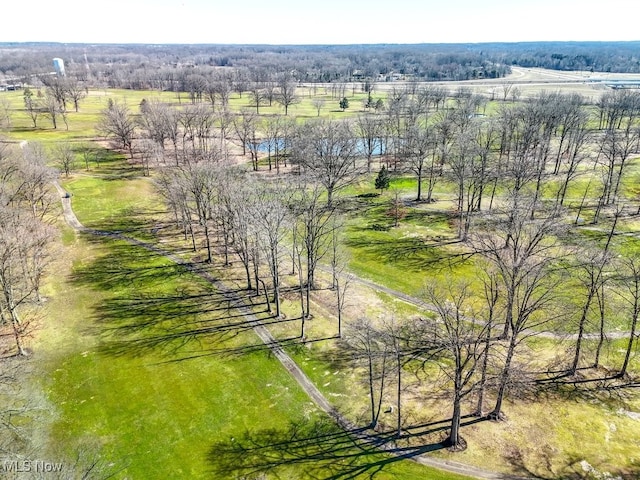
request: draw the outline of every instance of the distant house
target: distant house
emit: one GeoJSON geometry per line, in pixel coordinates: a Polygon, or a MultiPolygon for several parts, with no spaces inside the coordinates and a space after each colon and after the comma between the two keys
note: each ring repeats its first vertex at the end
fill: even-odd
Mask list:
{"type": "Polygon", "coordinates": [[[356,81],[360,81],[365,79],[366,77],[365,72],[364,72],[361,70],[354,70],[352,73],[352,79],[356,81]]]}

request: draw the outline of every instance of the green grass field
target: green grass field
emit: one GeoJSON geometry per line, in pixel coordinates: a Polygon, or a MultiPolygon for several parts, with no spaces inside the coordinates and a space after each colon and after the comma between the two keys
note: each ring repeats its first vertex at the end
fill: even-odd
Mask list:
{"type": "MultiPolygon", "coordinates": [[[[338,428],[315,407],[280,364],[266,352],[238,353],[237,349],[258,343],[252,331],[225,332],[216,330],[228,320],[219,296],[208,284],[165,259],[133,245],[86,234],[79,235],[65,229],[62,237],[64,253],[56,262],[56,274],[47,284],[49,315],[36,345],[40,360],[40,383],[55,410],[47,427],[50,456],[61,455],[70,460],[89,447],[107,463],[106,471],[117,471],[116,478],[250,478],[253,470],[265,470],[270,478],[367,478],[375,472],[376,478],[395,479],[429,478],[451,480],[464,478],[377,453],[373,446],[359,443],[338,428]]],[[[79,175],[64,183],[71,193],[79,219],[88,226],[108,230],[133,225],[140,227],[153,222],[149,213],[159,206],[145,178],[114,179],[106,175],[94,177],[79,175]]]]}
{"type": "MultiPolygon", "coordinates": [[[[73,232],[64,226],[52,273],[46,285],[47,316],[34,342],[39,370],[33,387],[44,391],[53,410],[39,429],[49,455],[71,459],[87,448],[98,454],[120,478],[259,478],[262,471],[270,478],[362,478],[399,479],[428,478],[450,480],[463,478],[385,455],[342,431],[317,409],[280,364],[265,351],[243,351],[260,343],[252,332],[227,325],[237,320],[211,285],[156,254],[123,241],[73,232]]],[[[579,474],[579,461],[586,459],[603,471],[637,472],[637,421],[616,412],[640,408],[634,395],[608,402],[565,394],[541,400],[525,396],[507,404],[508,424],[485,422],[464,427],[471,447],[461,455],[440,451],[434,455],[495,470],[534,472],[548,477],[579,474]]],[[[442,180],[436,187],[434,204],[414,204],[416,180],[409,176],[394,177],[391,187],[400,191],[408,212],[396,229],[388,212],[392,194],[373,195],[373,175],[345,192],[349,216],[345,235],[352,270],[359,275],[419,297],[427,280],[442,280],[454,274],[477,282],[474,260],[461,256],[451,215],[451,187],[442,180]]],[[[85,171],[82,163],[63,185],[72,195],[73,208],[85,226],[158,242],[157,227],[163,220],[164,208],[151,180],[129,165],[122,155],[103,150],[102,160],[85,171]]],[[[51,130],[45,118],[37,131],[30,127],[24,112],[16,112],[11,137],[50,144],[70,138],[79,144],[95,137],[95,122],[108,97],[122,99],[136,111],[140,101],[156,96],[170,103],[188,103],[187,97],[165,92],[95,91],[81,103],[81,113],[69,112],[69,129],[51,130]]],[[[350,419],[361,420],[368,401],[354,371],[339,370],[331,359],[332,342],[290,348],[291,354],[312,380],[350,419]]],[[[433,399],[443,392],[413,391],[409,409],[413,418],[442,419],[451,414],[433,399]]],[[[552,359],[571,344],[538,338],[526,347],[532,358],[552,359]]],[[[317,337],[334,332],[334,318],[319,302],[309,332],[317,337]]],[[[398,315],[412,316],[424,313],[406,305],[398,309],[389,295],[368,293],[376,298],[376,309],[387,307],[398,315]]],[[[362,107],[348,95],[353,106],[343,113],[327,99],[322,116],[351,117],[362,107]]],[[[290,108],[291,116],[316,117],[310,96],[290,108]]],[[[604,353],[607,364],[619,364],[624,342],[610,342],[604,353]]],[[[293,322],[272,327],[278,338],[293,336],[299,327],[293,322]]],[[[587,184],[582,179],[569,190],[570,204],[578,202],[587,184]]],[[[616,247],[630,251],[639,248],[637,238],[622,237],[616,247]]],[[[247,94],[232,99],[233,108],[251,108],[247,94]]],[[[296,298],[289,298],[283,306],[290,319],[295,315],[296,298]]],[[[630,196],[636,194],[636,172],[623,187],[630,196]]],[[[264,114],[281,112],[282,106],[260,107],[264,114]]],[[[426,439],[425,452],[439,441],[436,434],[426,439]]],[[[22,99],[17,92],[9,97],[19,110],[22,99]]],[[[213,269],[215,278],[227,278],[229,272],[213,269]]],[[[181,249],[180,239],[174,239],[166,247],[181,249]]],[[[620,227],[632,232],[636,225],[630,221],[620,227]]],[[[598,233],[586,230],[578,235],[598,237],[598,233]]],[[[589,342],[585,350],[590,356],[594,346],[589,342]]]]}
{"type": "Polygon", "coordinates": [[[60,272],[48,286],[50,315],[38,343],[42,383],[51,404],[56,406],[49,438],[50,450],[71,458],[86,445],[92,445],[119,472],[116,478],[232,478],[261,465],[279,478],[313,478],[320,473],[345,475],[360,471],[365,478],[370,471],[379,471],[378,478],[429,478],[454,479],[461,478],[377,454],[374,448],[360,445],[327,421],[278,362],[265,352],[237,353],[237,349],[258,342],[250,331],[227,335],[215,332],[215,327],[225,320],[225,309],[219,310],[219,299],[211,287],[164,259],[120,241],[103,240],[83,235],[71,243],[67,235],[67,254],[73,260],[68,272],[60,272]],[[247,460],[246,453],[234,458],[236,442],[267,442],[247,460]],[[303,448],[296,441],[286,448],[279,444],[298,428],[307,435],[303,448]],[[318,428],[329,438],[316,438],[318,428]],[[276,463],[271,455],[282,457],[276,463]],[[209,328],[212,332],[194,333],[209,328]]]}

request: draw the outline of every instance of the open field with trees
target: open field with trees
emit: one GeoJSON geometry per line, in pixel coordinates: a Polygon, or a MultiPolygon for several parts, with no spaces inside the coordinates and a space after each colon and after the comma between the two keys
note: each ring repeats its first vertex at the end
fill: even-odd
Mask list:
{"type": "Polygon", "coordinates": [[[381,81],[378,76],[316,78],[215,60],[187,67],[167,66],[176,82],[165,85],[140,75],[131,57],[109,83],[99,61],[87,60],[89,75],[34,76],[17,90],[0,92],[0,200],[1,416],[0,455],[15,465],[27,458],[64,462],[59,478],[443,478],[637,478],[640,474],[639,318],[640,312],[640,197],[640,95],[636,89],[583,84],[580,73],[508,68],[495,79],[460,82],[381,81]]]}

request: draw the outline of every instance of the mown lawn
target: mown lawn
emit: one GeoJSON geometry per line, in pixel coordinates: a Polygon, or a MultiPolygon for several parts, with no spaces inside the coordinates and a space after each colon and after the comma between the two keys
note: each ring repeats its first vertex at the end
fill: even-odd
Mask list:
{"type": "MultiPolygon", "coordinates": [[[[237,352],[245,346],[259,343],[250,331],[224,327],[234,320],[214,290],[195,276],[140,247],[65,230],[55,278],[48,284],[48,320],[38,341],[44,387],[55,412],[46,427],[52,452],[62,451],[69,459],[88,444],[112,464],[120,478],[247,478],[260,469],[274,478],[370,478],[375,471],[375,478],[459,478],[405,462],[396,462],[359,443],[335,427],[311,403],[281,366],[267,352],[237,352]]],[[[554,399],[547,401],[526,399],[508,403],[509,424],[482,423],[464,429],[472,446],[454,459],[501,469],[522,467],[543,473],[569,471],[583,456],[602,468],[633,468],[634,419],[616,417],[617,404],[582,407],[587,399],[554,399]],[[593,441],[581,443],[578,437],[593,434],[593,441]]],[[[379,197],[371,196],[373,184],[355,186],[346,193],[352,198],[346,236],[352,270],[379,283],[419,296],[429,279],[444,280],[454,273],[476,282],[473,260],[462,256],[455,242],[455,223],[451,221],[451,193],[444,181],[436,187],[436,204],[414,204],[415,179],[400,176],[392,182],[407,204],[407,214],[396,228],[389,216],[390,191],[379,197]]],[[[63,180],[79,218],[87,226],[151,240],[162,209],[151,182],[129,167],[120,155],[112,155],[89,171],[63,180]]],[[[354,393],[353,378],[336,371],[327,359],[325,348],[295,349],[294,356],[322,390],[348,411],[348,394],[354,393]]],[[[87,98],[87,124],[69,122],[71,134],[83,139],[94,134],[88,126],[105,101],[87,98]]],[[[107,92],[103,95],[125,95],[133,110],[150,92],[107,92]]],[[[559,351],[556,341],[538,340],[538,355],[552,357],[559,351]]],[[[424,403],[421,413],[446,418],[446,402],[432,408],[424,403]]],[[[622,342],[613,342],[606,352],[607,361],[619,360],[622,342]]],[[[572,204],[579,200],[586,186],[582,180],[569,192],[572,204]]],[[[34,138],[58,141],[63,133],[33,132],[34,138]]],[[[637,249],[637,240],[629,238],[622,248],[637,249]]],[[[313,115],[310,102],[296,106],[313,115]]],[[[166,100],[176,102],[175,94],[162,95],[166,100]]],[[[559,346],[570,349],[570,341],[559,346]]]]}
{"type": "MultiPolygon", "coordinates": [[[[238,478],[256,471],[266,471],[269,478],[369,478],[374,471],[380,479],[429,478],[451,480],[463,478],[377,453],[373,445],[360,444],[333,424],[310,401],[278,361],[264,351],[242,352],[243,347],[259,344],[254,334],[241,328],[218,293],[210,285],[158,255],[122,241],[84,234],[77,235],[66,228],[63,236],[64,256],[57,259],[58,274],[47,285],[49,318],[38,340],[42,385],[54,410],[46,428],[50,453],[71,459],[80,454],[100,455],[105,471],[117,473],[115,478],[238,478]],[[237,327],[230,329],[225,326],[235,321],[237,327]]],[[[144,196],[144,180],[119,180],[79,177],[67,183],[82,222],[99,229],[112,228],[116,216],[124,226],[130,219],[128,205],[143,197],[143,209],[157,206],[156,199],[144,196]],[[130,183],[142,182],[130,190],[130,183]]]]}

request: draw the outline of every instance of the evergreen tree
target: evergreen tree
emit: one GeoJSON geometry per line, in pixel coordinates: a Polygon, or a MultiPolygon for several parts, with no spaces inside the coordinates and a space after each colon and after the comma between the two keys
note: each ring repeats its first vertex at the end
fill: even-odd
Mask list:
{"type": "Polygon", "coordinates": [[[388,171],[384,165],[383,165],[375,180],[375,188],[382,191],[389,188],[390,184],[390,175],[388,171]]]}

